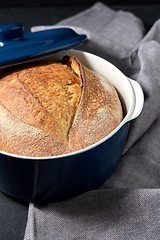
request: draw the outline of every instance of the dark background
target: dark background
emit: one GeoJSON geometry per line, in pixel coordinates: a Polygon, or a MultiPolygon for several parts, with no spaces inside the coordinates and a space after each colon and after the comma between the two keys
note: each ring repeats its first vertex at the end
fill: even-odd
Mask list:
{"type": "MultiPolygon", "coordinates": [[[[60,21],[86,9],[98,1],[90,0],[65,0],[67,1],[61,0],[27,0],[0,0],[0,25],[6,24],[14,22],[21,22],[24,27],[24,32],[29,32],[31,27],[37,25],[53,25],[60,21]]],[[[142,20],[145,26],[147,31],[151,28],[155,21],[159,19],[160,15],[160,4],[157,4],[157,0],[151,0],[144,5],[144,1],[130,0],[131,1],[105,0],[106,1],[101,1],[112,8],[116,10],[122,10],[131,12],[142,20]]]]}
{"type": "MultiPolygon", "coordinates": [[[[98,1],[90,0],[13,0],[1,0],[0,3],[0,7],[33,7],[52,6],[74,6],[91,5],[98,1]]],[[[144,1],[132,0],[129,1],[125,0],[120,1],[116,0],[103,0],[105,1],[100,1],[108,5],[140,5],[140,4],[144,5],[144,3],[151,4],[155,4],[159,2],[156,0],[149,1],[145,2],[144,1]]]]}

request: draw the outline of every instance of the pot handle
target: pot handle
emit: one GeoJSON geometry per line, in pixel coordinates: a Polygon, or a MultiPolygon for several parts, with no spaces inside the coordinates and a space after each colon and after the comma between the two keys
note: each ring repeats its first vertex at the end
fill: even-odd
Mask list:
{"type": "Polygon", "coordinates": [[[141,87],[139,83],[134,80],[133,80],[129,78],[128,78],[133,88],[135,95],[135,107],[132,115],[130,120],[132,120],[138,117],[141,113],[143,108],[144,102],[144,95],[141,87]]]}

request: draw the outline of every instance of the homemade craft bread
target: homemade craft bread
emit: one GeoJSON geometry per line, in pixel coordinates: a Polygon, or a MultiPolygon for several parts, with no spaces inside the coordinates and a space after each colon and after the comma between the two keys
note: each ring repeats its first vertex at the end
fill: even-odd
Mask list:
{"type": "Polygon", "coordinates": [[[0,83],[0,150],[10,153],[20,155],[37,157],[52,156],[64,154],[82,149],[98,141],[106,136],[117,127],[123,118],[123,112],[120,100],[116,90],[108,81],[89,69],[82,65],[78,59],[72,56],[65,56],[61,62],[41,61],[33,62],[9,68],[5,73],[1,74],[0,83]]]}

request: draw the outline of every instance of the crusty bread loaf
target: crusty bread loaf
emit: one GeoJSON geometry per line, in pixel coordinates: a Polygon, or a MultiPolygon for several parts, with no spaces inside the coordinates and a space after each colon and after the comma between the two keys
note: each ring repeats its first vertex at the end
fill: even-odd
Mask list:
{"type": "Polygon", "coordinates": [[[117,93],[115,89],[111,84],[96,73],[83,66],[77,58],[73,57],[65,56],[60,63],[48,61],[36,62],[20,65],[16,67],[12,67],[1,76],[0,83],[0,150],[10,153],[19,155],[39,157],[59,155],[79,150],[84,148],[98,141],[106,136],[117,127],[123,118],[123,110],[117,93]]]}

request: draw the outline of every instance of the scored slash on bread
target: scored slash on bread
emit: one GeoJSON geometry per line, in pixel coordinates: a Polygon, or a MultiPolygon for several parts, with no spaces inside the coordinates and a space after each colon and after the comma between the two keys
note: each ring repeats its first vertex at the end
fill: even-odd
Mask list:
{"type": "Polygon", "coordinates": [[[0,150],[11,153],[21,155],[38,157],[59,155],[79,150],[84,148],[100,140],[106,136],[117,127],[123,118],[123,110],[117,93],[114,87],[106,80],[93,71],[87,68],[76,58],[72,56],[65,56],[60,63],[48,61],[36,62],[26,64],[13,67],[1,76],[0,83],[0,112],[1,116],[0,123],[0,150]]]}

